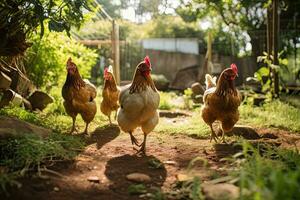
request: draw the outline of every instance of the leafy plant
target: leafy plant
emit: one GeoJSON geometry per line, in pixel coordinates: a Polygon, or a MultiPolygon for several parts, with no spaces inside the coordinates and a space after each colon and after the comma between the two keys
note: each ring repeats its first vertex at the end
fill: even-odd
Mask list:
{"type": "Polygon", "coordinates": [[[247,142],[243,140],[242,144],[243,148],[243,153],[236,156],[238,161],[239,170],[235,173],[239,178],[239,183],[243,200],[244,199],[265,199],[276,200],[285,199],[290,200],[299,198],[300,193],[299,189],[300,185],[300,159],[299,152],[291,150],[286,150],[269,146],[259,146],[256,148],[251,145],[247,142]],[[247,190],[247,192],[243,191],[247,190]]]}
{"type": "Polygon", "coordinates": [[[28,173],[28,171],[37,171],[41,176],[42,168],[42,164],[44,171],[47,164],[52,164],[60,160],[68,160],[73,159],[84,146],[84,142],[79,138],[73,136],[53,133],[48,138],[44,139],[36,135],[30,134],[26,134],[18,138],[14,138],[7,140],[0,140],[0,166],[8,169],[5,173],[1,173],[0,177],[0,181],[1,189],[5,192],[7,185],[18,185],[17,178],[23,176],[28,173]]]}
{"type": "Polygon", "coordinates": [[[184,97],[184,104],[186,109],[191,109],[192,107],[192,102],[191,100],[193,92],[192,92],[191,88],[187,88],[189,89],[185,89],[184,92],[183,99],[184,97]]]}
{"type": "Polygon", "coordinates": [[[128,193],[131,195],[143,194],[147,192],[146,188],[144,184],[133,184],[129,186],[128,189],[128,193]]]}
{"type": "Polygon", "coordinates": [[[26,55],[26,61],[25,66],[30,78],[35,84],[41,88],[45,87],[46,90],[54,86],[62,86],[66,76],[66,73],[62,73],[65,71],[66,61],[70,56],[77,65],[81,74],[83,78],[89,78],[91,69],[95,65],[96,61],[97,55],[94,50],[88,48],[72,39],[58,33],[47,33],[44,38],[40,39],[38,35],[34,34],[32,37],[33,46],[29,50],[26,55]]]}
{"type": "Polygon", "coordinates": [[[48,29],[51,31],[55,31],[60,32],[65,31],[69,35],[72,26],[79,27],[84,18],[83,15],[84,10],[92,10],[91,0],[77,0],[73,1],[67,0],[27,0],[23,1],[15,0],[2,0],[0,6],[0,29],[1,37],[3,40],[0,45],[0,56],[15,56],[19,54],[23,54],[27,48],[31,45],[27,40],[30,35],[40,26],[40,36],[43,36],[45,29],[45,22],[48,21],[48,29]]]}

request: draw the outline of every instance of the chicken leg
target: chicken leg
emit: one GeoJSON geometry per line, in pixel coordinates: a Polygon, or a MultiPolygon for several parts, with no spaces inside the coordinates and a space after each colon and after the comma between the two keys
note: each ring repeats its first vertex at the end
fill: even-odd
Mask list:
{"type": "Polygon", "coordinates": [[[68,133],[71,134],[76,130],[75,123],[76,119],[76,115],[75,117],[72,117],[73,124],[72,125],[71,131],[68,133]]]}
{"type": "Polygon", "coordinates": [[[83,134],[88,134],[88,127],[89,123],[86,123],[86,126],[84,131],[83,134]]]}
{"type": "Polygon", "coordinates": [[[111,125],[112,125],[111,116],[111,115],[108,116],[110,124],[111,125]]]}
{"type": "Polygon", "coordinates": [[[225,136],[225,132],[222,128],[221,131],[222,131],[222,135],[221,139],[223,143],[226,143],[225,136]]]}
{"type": "Polygon", "coordinates": [[[137,140],[133,135],[132,132],[129,132],[132,144],[133,145],[140,146],[140,145],[137,140]]]}
{"type": "Polygon", "coordinates": [[[212,124],[210,125],[211,131],[210,143],[211,142],[213,138],[216,143],[218,142],[217,139],[218,138],[214,130],[213,129],[212,124]]]}
{"type": "Polygon", "coordinates": [[[144,139],[141,145],[140,144],[141,148],[136,152],[139,153],[146,154],[146,142],[147,134],[144,133],[144,139]]]}

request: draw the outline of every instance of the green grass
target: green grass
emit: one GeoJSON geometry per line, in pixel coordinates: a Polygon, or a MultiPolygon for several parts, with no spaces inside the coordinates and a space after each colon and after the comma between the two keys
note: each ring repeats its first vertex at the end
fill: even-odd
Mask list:
{"type": "Polygon", "coordinates": [[[24,134],[24,136],[9,139],[0,141],[0,167],[6,170],[0,174],[0,191],[6,191],[6,185],[18,185],[16,179],[26,174],[30,171],[35,171],[40,172],[39,169],[42,165],[46,166],[53,163],[58,161],[69,160],[73,159],[84,147],[84,141],[80,138],[68,135],[62,134],[53,133],[45,139],[32,134],[24,134]]]}
{"type": "Polygon", "coordinates": [[[283,200],[281,199],[289,200],[298,199],[300,194],[300,157],[299,152],[291,150],[280,149],[276,147],[262,147],[255,148],[245,141],[243,143],[243,150],[242,157],[236,159],[241,163],[238,171],[235,174],[239,179],[240,188],[242,189],[243,199],[251,199],[262,200],[266,199],[271,200],[283,200]]]}
{"type": "Polygon", "coordinates": [[[241,106],[239,110],[240,110],[240,119],[239,124],[248,124],[253,126],[262,127],[270,127],[283,129],[295,132],[300,132],[300,109],[286,103],[278,100],[274,100],[274,101],[266,103],[259,107],[246,104],[241,106]]]}
{"type": "Polygon", "coordinates": [[[185,134],[189,136],[200,138],[207,138],[210,134],[210,130],[209,128],[202,119],[200,113],[200,108],[196,108],[193,112],[191,117],[182,118],[179,120],[175,119],[175,118],[171,119],[167,118],[160,118],[160,121],[158,125],[155,129],[155,131],[168,134],[185,134]]]}

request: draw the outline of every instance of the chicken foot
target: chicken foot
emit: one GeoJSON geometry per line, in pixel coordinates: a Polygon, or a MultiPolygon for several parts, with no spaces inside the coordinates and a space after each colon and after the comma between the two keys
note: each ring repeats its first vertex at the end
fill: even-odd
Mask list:
{"type": "Polygon", "coordinates": [[[139,146],[140,148],[140,145],[137,140],[133,135],[132,132],[129,132],[132,144],[133,145],[139,146]]]}
{"type": "Polygon", "coordinates": [[[218,140],[218,137],[213,129],[212,124],[210,126],[211,130],[211,134],[210,141],[211,142],[213,138],[215,142],[218,143],[217,138],[218,140]]]}
{"type": "Polygon", "coordinates": [[[222,134],[221,141],[224,143],[226,143],[225,136],[225,132],[222,128],[221,131],[222,129],[222,134]]]}

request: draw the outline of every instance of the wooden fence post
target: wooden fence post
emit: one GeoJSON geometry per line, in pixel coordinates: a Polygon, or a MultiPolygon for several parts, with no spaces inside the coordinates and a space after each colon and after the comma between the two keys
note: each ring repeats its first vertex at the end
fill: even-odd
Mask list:
{"type": "Polygon", "coordinates": [[[114,63],[113,62],[114,75],[116,79],[117,84],[120,85],[120,59],[119,36],[119,27],[117,23],[116,23],[114,19],[112,22],[112,56],[114,63]]]}
{"type": "MultiPolygon", "coordinates": [[[[273,0],[273,38],[273,51],[274,65],[279,65],[278,54],[279,33],[279,22],[278,5],[278,0],[273,0]]],[[[278,70],[274,69],[273,68],[274,72],[273,74],[274,76],[274,89],[275,97],[279,97],[279,79],[278,70]]]]}

